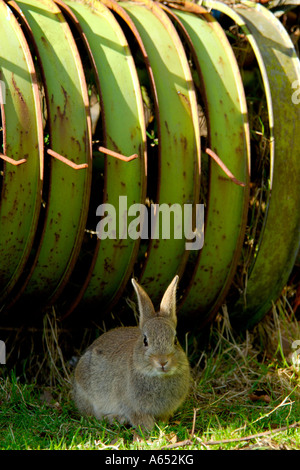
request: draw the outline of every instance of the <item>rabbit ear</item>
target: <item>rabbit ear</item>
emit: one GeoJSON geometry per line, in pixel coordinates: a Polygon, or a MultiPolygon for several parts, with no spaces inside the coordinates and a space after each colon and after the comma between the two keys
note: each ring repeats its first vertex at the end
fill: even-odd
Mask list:
{"type": "Polygon", "coordinates": [[[148,295],[142,287],[132,278],[131,281],[135,290],[137,296],[140,315],[140,327],[142,328],[144,323],[155,315],[155,310],[152,302],[148,295]]]}
{"type": "Polygon", "coordinates": [[[163,316],[168,317],[174,324],[176,328],[177,321],[176,310],[176,290],[179,277],[180,276],[176,275],[168,287],[163,296],[160,306],[160,315],[163,316]]]}

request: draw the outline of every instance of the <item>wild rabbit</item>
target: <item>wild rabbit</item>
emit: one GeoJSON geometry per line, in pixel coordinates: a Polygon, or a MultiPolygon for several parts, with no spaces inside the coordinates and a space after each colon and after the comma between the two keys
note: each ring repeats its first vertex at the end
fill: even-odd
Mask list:
{"type": "Polygon", "coordinates": [[[82,414],[94,415],[99,419],[106,418],[111,422],[115,419],[122,423],[128,423],[133,426],[150,430],[154,426],[155,418],[166,422],[188,395],[190,379],[190,370],[187,357],[176,338],[176,288],[179,276],[175,276],[163,296],[160,306],[160,310],[156,313],[150,298],[141,286],[132,278],[132,282],[137,296],[140,316],[138,327],[119,327],[105,333],[95,340],[78,362],[74,376],[73,395],[75,403],[82,414]]]}

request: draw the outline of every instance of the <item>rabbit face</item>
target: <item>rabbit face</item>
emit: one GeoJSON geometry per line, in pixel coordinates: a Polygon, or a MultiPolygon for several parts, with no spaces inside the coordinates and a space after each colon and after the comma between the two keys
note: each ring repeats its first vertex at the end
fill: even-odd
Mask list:
{"type": "MultiPolygon", "coordinates": [[[[176,335],[176,331],[171,322],[160,317],[156,317],[146,322],[141,329],[141,336],[137,350],[139,356],[143,355],[143,360],[144,374],[154,376],[161,375],[171,375],[177,371],[177,357],[180,347],[177,343],[176,335]]],[[[141,357],[138,358],[140,365],[141,363],[141,357]]]]}

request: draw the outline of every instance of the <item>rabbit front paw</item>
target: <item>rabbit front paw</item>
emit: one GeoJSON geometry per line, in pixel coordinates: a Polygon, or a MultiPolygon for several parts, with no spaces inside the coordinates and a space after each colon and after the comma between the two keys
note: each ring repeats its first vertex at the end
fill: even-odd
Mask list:
{"type": "Polygon", "coordinates": [[[130,421],[133,427],[139,428],[144,432],[148,432],[152,430],[154,426],[155,422],[155,421],[152,415],[139,413],[140,414],[136,413],[130,416],[130,421]]]}

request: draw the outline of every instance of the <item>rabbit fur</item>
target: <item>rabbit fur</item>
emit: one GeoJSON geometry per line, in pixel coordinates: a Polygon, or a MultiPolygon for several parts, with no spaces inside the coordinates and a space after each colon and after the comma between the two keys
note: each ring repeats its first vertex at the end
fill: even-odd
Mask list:
{"type": "Polygon", "coordinates": [[[184,400],[188,393],[190,381],[190,367],[185,353],[176,340],[176,291],[178,276],[175,276],[165,293],[161,302],[159,311],[155,312],[152,302],[143,288],[132,278],[132,282],[137,296],[140,316],[138,327],[121,327],[113,329],[105,333],[95,340],[80,359],[75,370],[73,386],[73,397],[79,411],[83,414],[95,416],[99,419],[105,418],[112,422],[115,418],[120,422],[150,430],[154,426],[155,418],[166,422],[184,400]]]}

